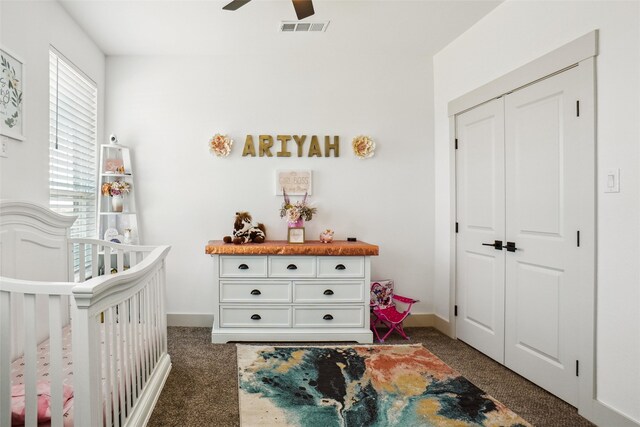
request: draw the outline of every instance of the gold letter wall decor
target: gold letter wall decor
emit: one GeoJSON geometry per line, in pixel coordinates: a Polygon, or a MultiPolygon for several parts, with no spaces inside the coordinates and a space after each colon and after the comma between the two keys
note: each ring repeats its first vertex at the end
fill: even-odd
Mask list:
{"type": "MultiPolygon", "coordinates": [[[[292,157],[292,153],[288,148],[288,143],[293,139],[297,147],[297,157],[304,157],[304,146],[308,135],[285,135],[279,134],[275,138],[280,144],[279,151],[276,151],[276,157],[292,157]]],[[[273,157],[272,148],[274,148],[274,137],[270,135],[258,135],[258,157],[273,157]]],[[[340,140],[339,136],[333,136],[333,144],[331,141],[332,136],[324,135],[324,157],[340,157],[340,140]]],[[[323,157],[322,147],[319,142],[319,137],[316,135],[311,135],[309,147],[305,157],[323,157]]],[[[242,156],[247,156],[256,157],[256,149],[254,143],[253,135],[247,135],[244,146],[242,156]]]]}
{"type": "Polygon", "coordinates": [[[339,157],[339,136],[334,136],[334,142],[332,145],[330,142],[330,136],[325,136],[325,142],[324,146],[325,152],[325,157],[330,157],[330,151],[334,149],[334,157],[339,157]]]}
{"type": "Polygon", "coordinates": [[[281,145],[280,151],[277,152],[277,157],[291,157],[291,153],[287,149],[287,142],[291,140],[291,136],[289,135],[277,135],[277,139],[280,141],[280,145],[281,145]]]}
{"type": "Polygon", "coordinates": [[[259,156],[262,157],[265,155],[268,157],[272,157],[272,153],[271,153],[270,149],[273,145],[273,139],[271,135],[260,135],[259,138],[259,156]]]}
{"type": "Polygon", "coordinates": [[[304,140],[305,142],[306,138],[306,135],[298,136],[299,135],[294,135],[293,137],[297,145],[297,153],[298,157],[302,157],[304,140]]]}
{"type": "Polygon", "coordinates": [[[247,135],[246,137],[245,144],[244,146],[242,155],[243,157],[249,155],[252,157],[256,156],[254,144],[252,135],[247,135]]]}
{"type": "Polygon", "coordinates": [[[316,135],[311,136],[311,143],[309,148],[308,157],[319,156],[317,157],[322,157],[322,154],[320,146],[318,142],[318,139],[316,135]]]}

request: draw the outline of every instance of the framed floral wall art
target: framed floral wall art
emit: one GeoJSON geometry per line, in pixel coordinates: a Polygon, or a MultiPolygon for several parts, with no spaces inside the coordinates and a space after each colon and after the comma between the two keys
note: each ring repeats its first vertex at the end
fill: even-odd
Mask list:
{"type": "Polygon", "coordinates": [[[0,134],[18,140],[24,140],[24,100],[23,96],[24,86],[24,63],[3,49],[0,49],[0,134]]]}

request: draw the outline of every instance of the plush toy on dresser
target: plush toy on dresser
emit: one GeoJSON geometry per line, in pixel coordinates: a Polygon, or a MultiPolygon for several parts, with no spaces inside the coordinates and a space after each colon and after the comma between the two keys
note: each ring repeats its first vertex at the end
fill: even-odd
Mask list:
{"type": "Polygon", "coordinates": [[[236,212],[236,216],[234,224],[234,229],[233,236],[225,236],[222,240],[226,243],[242,244],[251,242],[256,243],[263,243],[266,239],[266,231],[264,225],[260,223],[253,225],[251,215],[247,212],[236,212]]]}

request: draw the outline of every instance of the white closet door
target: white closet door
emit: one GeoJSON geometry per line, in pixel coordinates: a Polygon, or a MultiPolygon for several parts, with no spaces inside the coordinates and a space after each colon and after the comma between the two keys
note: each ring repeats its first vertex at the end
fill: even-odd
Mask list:
{"type": "Polygon", "coordinates": [[[572,69],[505,96],[506,220],[506,241],[515,243],[516,252],[506,252],[505,351],[505,365],[568,402],[576,405],[578,392],[576,370],[578,330],[578,253],[577,240],[579,189],[577,184],[579,163],[578,144],[579,140],[576,104],[578,97],[578,69],[572,69]]]}
{"type": "Polygon", "coordinates": [[[505,252],[488,245],[503,239],[505,227],[504,170],[504,111],[503,98],[486,103],[458,116],[456,120],[456,133],[458,140],[458,149],[456,153],[457,213],[458,229],[456,246],[457,256],[457,296],[458,316],[456,324],[458,338],[500,362],[504,362],[504,314],[505,252]]]}

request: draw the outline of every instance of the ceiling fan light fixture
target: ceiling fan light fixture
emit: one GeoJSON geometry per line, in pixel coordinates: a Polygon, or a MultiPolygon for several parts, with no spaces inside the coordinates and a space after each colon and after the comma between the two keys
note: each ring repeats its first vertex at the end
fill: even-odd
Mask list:
{"type": "MultiPolygon", "coordinates": [[[[292,0],[293,5],[297,16],[298,20],[301,20],[313,15],[315,13],[313,5],[312,0],[292,0]]],[[[222,10],[227,10],[234,11],[245,5],[252,0],[233,0],[224,6],[222,10]]]]}

